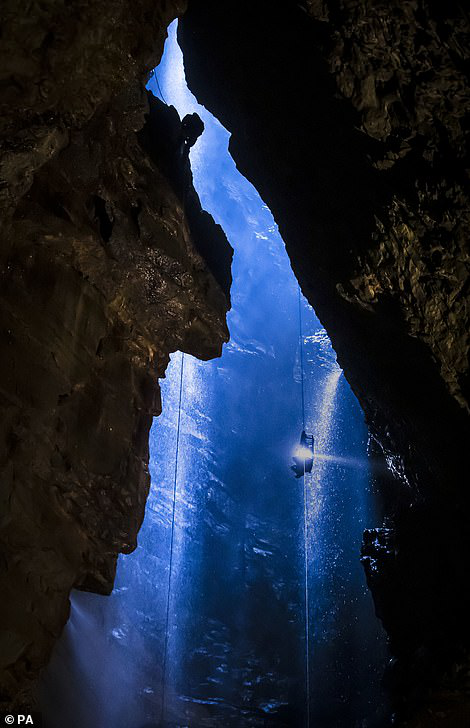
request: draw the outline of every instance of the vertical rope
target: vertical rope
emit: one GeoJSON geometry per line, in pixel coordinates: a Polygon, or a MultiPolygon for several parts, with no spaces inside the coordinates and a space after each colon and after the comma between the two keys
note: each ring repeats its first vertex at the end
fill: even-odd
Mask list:
{"type": "Polygon", "coordinates": [[[305,605],[305,620],[306,664],[305,672],[306,690],[307,728],[310,728],[310,686],[309,663],[310,650],[309,645],[309,600],[308,577],[308,518],[307,497],[308,495],[306,482],[305,461],[304,462],[304,551],[305,605]]]}
{"type": "Polygon", "coordinates": [[[298,301],[299,323],[300,356],[301,374],[301,388],[302,410],[302,416],[303,430],[305,430],[305,412],[304,389],[304,375],[303,352],[303,347],[302,324],[302,312],[301,291],[299,285],[298,292],[298,301]]]}
{"type": "MultiPolygon", "coordinates": [[[[305,649],[306,653],[305,662],[306,707],[307,718],[306,727],[310,728],[310,692],[309,655],[310,651],[309,644],[309,600],[308,577],[308,494],[306,480],[305,459],[304,461],[304,476],[303,478],[304,490],[303,496],[304,500],[304,560],[305,602],[305,649]]],[[[301,380],[302,422],[304,432],[305,430],[305,411],[304,378],[303,346],[302,323],[302,308],[301,291],[299,285],[298,295],[299,330],[300,348],[301,380]]]]}
{"type": "Polygon", "coordinates": [[[155,70],[154,68],[152,72],[156,82],[156,84],[162,100],[166,105],[168,105],[162,92],[159,82],[158,77],[155,70]]]}
{"type": "Polygon", "coordinates": [[[184,353],[181,353],[181,359],[178,412],[177,425],[175,462],[173,492],[172,521],[170,547],[170,556],[168,577],[167,596],[165,634],[164,650],[162,672],[162,690],[161,713],[160,725],[163,725],[164,716],[166,704],[166,672],[168,644],[169,618],[171,595],[171,583],[173,560],[173,554],[175,523],[176,501],[177,488],[178,466],[181,415],[182,391],[184,364],[184,353]]]}

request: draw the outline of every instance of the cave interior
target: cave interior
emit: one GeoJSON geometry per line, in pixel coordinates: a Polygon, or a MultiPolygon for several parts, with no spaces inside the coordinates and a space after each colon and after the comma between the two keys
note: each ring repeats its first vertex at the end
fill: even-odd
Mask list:
{"type": "Polygon", "coordinates": [[[1,369],[1,515],[0,694],[4,711],[34,711],[48,728],[148,728],[152,726],[270,726],[462,728],[470,724],[467,453],[469,440],[468,295],[468,14],[461,3],[324,1],[210,0],[116,0],[23,4],[5,0],[1,13],[0,59],[1,369]],[[288,466],[301,430],[314,434],[313,471],[296,479],[288,466]],[[190,140],[185,116],[196,111],[205,124],[202,136],[190,140]]]}

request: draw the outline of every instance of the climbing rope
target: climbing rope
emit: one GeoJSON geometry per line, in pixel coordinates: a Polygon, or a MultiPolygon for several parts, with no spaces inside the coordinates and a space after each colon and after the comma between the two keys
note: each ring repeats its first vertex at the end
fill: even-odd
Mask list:
{"type": "Polygon", "coordinates": [[[305,620],[306,662],[305,672],[306,690],[307,728],[310,726],[310,692],[309,645],[310,641],[309,636],[309,600],[308,577],[308,528],[307,505],[307,488],[306,483],[305,462],[304,464],[304,567],[305,573],[304,577],[305,581],[305,620]]]}
{"type": "Polygon", "coordinates": [[[162,100],[166,105],[168,105],[166,100],[162,92],[159,82],[158,77],[156,73],[155,69],[153,69],[152,73],[156,82],[156,84],[162,100]]]}
{"type": "MultiPolygon", "coordinates": [[[[310,641],[309,634],[309,601],[308,578],[308,494],[306,480],[305,459],[304,461],[303,493],[304,507],[304,562],[305,606],[305,651],[306,655],[305,672],[306,696],[306,728],[310,728],[310,692],[309,645],[310,641]]],[[[299,335],[300,348],[301,388],[302,418],[303,428],[305,432],[305,407],[304,384],[303,338],[302,329],[302,308],[301,291],[299,285],[298,292],[299,335]]]]}
{"type": "Polygon", "coordinates": [[[302,411],[302,416],[303,430],[305,430],[305,411],[304,388],[304,375],[303,352],[303,347],[302,324],[302,310],[301,291],[299,285],[298,290],[298,302],[299,324],[300,357],[301,379],[301,389],[302,411]]]}
{"type": "Polygon", "coordinates": [[[169,619],[171,596],[171,586],[175,524],[176,501],[177,489],[178,463],[180,432],[181,412],[184,363],[184,353],[182,353],[181,358],[178,411],[176,441],[175,465],[174,474],[172,513],[171,538],[170,541],[170,556],[168,578],[166,612],[165,635],[162,674],[162,681],[161,688],[162,692],[160,725],[163,725],[165,709],[166,687],[166,672],[168,643],[169,619]]]}

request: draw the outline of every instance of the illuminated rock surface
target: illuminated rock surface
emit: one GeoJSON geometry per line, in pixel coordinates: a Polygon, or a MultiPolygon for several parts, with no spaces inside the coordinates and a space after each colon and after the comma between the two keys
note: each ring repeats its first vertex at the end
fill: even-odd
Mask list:
{"type": "MultiPolygon", "coordinates": [[[[394,548],[385,559],[380,537],[364,544],[369,580],[399,663],[391,682],[407,706],[429,700],[429,684],[437,696],[432,721],[451,726],[454,699],[456,722],[464,709],[469,639],[464,575],[468,573],[467,496],[463,486],[468,442],[467,235],[464,118],[468,104],[465,72],[468,24],[458,3],[341,3],[192,2],[182,32],[191,88],[233,134],[232,151],[243,174],[253,182],[273,212],[302,287],[328,332],[347,378],[366,412],[368,424],[404,486],[393,486],[384,478],[383,495],[391,520],[394,548]]],[[[67,595],[73,584],[109,592],[117,552],[133,548],[147,489],[147,432],[158,403],[152,379],[164,370],[170,350],[185,348],[205,357],[218,353],[226,333],[223,319],[226,303],[209,268],[224,287],[228,278],[209,254],[205,268],[197,251],[208,251],[183,222],[177,179],[135,133],[142,128],[146,108],[141,85],[160,57],[165,25],[185,8],[176,3],[114,1],[104,4],[90,1],[72,6],[2,4],[1,75],[2,333],[6,363],[2,363],[2,569],[2,689],[5,700],[35,678],[67,616],[67,595]],[[184,274],[166,263],[183,251],[184,274]]]]}
{"type": "Polygon", "coordinates": [[[170,44],[150,88],[176,104],[181,116],[196,109],[205,122],[204,134],[191,154],[195,182],[204,205],[224,227],[234,246],[232,309],[228,316],[231,338],[220,359],[203,363],[189,357],[174,356],[162,386],[163,412],[152,430],[150,463],[153,483],[137,552],[120,560],[115,589],[110,599],[74,594],[71,620],[57,648],[43,682],[43,705],[49,728],[113,725],[117,728],[140,728],[144,725],[238,726],[306,726],[308,701],[312,723],[349,727],[362,721],[376,727],[387,715],[387,704],[379,684],[386,660],[385,640],[358,557],[364,525],[380,523],[374,509],[367,455],[367,434],[362,413],[336,362],[329,339],[310,307],[302,303],[306,427],[316,435],[315,471],[306,479],[308,591],[305,595],[303,480],[296,480],[289,468],[291,451],[302,426],[298,288],[272,217],[252,186],[239,175],[227,153],[228,134],[187,92],[173,26],[170,44]],[[308,598],[309,649],[307,698],[305,621],[308,598]],[[171,549],[173,488],[176,492],[174,541],[171,549]],[[166,616],[170,562],[171,574],[167,624],[166,616]]]}

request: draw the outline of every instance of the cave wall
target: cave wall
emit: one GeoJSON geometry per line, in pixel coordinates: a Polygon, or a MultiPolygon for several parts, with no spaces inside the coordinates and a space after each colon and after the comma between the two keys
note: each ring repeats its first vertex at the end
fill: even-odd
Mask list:
{"type": "Polygon", "coordinates": [[[70,589],[77,588],[108,594],[112,588],[118,554],[134,550],[149,488],[148,437],[152,419],[162,409],[157,378],[163,376],[172,351],[179,349],[203,358],[217,356],[228,337],[225,315],[229,305],[231,249],[222,231],[202,209],[193,187],[188,157],[183,149],[181,125],[176,111],[147,95],[143,86],[146,73],[159,61],[168,24],[182,8],[178,3],[80,3],[71,8],[66,2],[33,7],[5,3],[1,55],[1,192],[2,216],[0,280],[2,350],[0,392],[3,414],[0,431],[1,515],[0,693],[3,705],[31,705],[32,687],[68,617],[70,589]]]}
{"type": "MultiPolygon", "coordinates": [[[[143,82],[160,57],[167,24],[185,10],[184,3],[116,0],[34,4],[6,0],[1,6],[0,73],[0,161],[2,341],[2,520],[1,687],[4,700],[29,688],[68,615],[68,592],[73,585],[106,593],[111,588],[117,554],[134,548],[148,487],[148,427],[160,404],[155,379],[164,372],[169,352],[179,348],[203,357],[217,355],[225,338],[230,251],[222,233],[200,209],[181,148],[177,116],[145,98],[143,82]]],[[[468,437],[467,214],[464,123],[468,109],[466,19],[459,3],[409,2],[291,2],[191,0],[180,32],[191,89],[232,133],[231,151],[241,171],[253,182],[276,217],[297,277],[332,339],[339,361],[362,405],[373,434],[404,486],[392,499],[390,529],[370,533],[363,549],[370,584],[400,666],[398,692],[423,694],[448,668],[466,664],[469,640],[463,575],[468,572],[467,497],[462,476],[468,437]],[[424,664],[431,666],[422,686],[415,686],[424,664]]]]}
{"type": "Polygon", "coordinates": [[[469,437],[468,398],[468,189],[466,119],[468,115],[468,19],[460,3],[408,2],[267,2],[192,0],[179,28],[188,83],[195,96],[232,132],[230,150],[239,169],[256,187],[274,214],[302,289],[330,335],[340,363],[363,408],[371,433],[399,482],[395,486],[386,478],[381,484],[387,508],[387,527],[366,533],[362,557],[378,613],[387,629],[395,660],[388,679],[401,717],[412,715],[423,703],[451,725],[453,706],[443,697],[452,693],[469,714],[466,674],[470,642],[467,616],[470,606],[460,574],[468,572],[468,493],[463,481],[469,437]]]}

